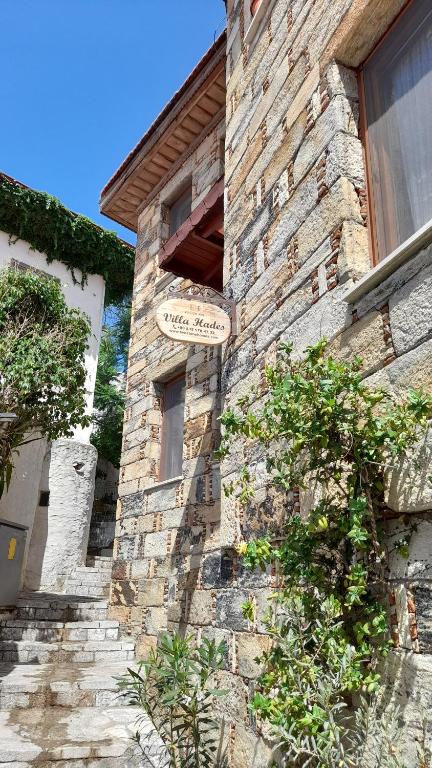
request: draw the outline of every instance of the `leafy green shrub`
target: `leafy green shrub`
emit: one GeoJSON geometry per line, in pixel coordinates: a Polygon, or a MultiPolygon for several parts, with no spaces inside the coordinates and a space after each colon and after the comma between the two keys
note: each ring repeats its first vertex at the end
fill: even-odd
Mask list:
{"type": "MultiPolygon", "coordinates": [[[[373,695],[381,686],[377,665],[389,648],[387,619],[384,605],[387,556],[381,526],[385,471],[397,458],[407,454],[432,415],[432,398],[411,390],[404,402],[397,402],[386,391],[369,389],[361,380],[361,360],[337,361],[326,355],[325,340],[307,349],[303,360],[293,360],[289,345],[282,346],[276,365],[265,368],[266,393],[261,402],[255,402],[262,393],[255,391],[240,400],[237,409],[227,410],[220,419],[224,428],[219,457],[227,456],[237,435],[262,445],[270,481],[287,492],[297,488],[316,489],[311,510],[287,517],[282,543],[275,544],[268,538],[240,543],[239,550],[248,568],[276,567],[279,580],[267,619],[267,628],[274,642],[260,660],[263,668],[251,709],[274,729],[286,765],[318,768],[360,765],[358,743],[350,748],[348,736],[353,734],[343,712],[354,694],[373,695]]],[[[239,480],[224,488],[227,495],[236,494],[246,506],[254,495],[254,478],[246,465],[239,474],[239,480]]],[[[254,607],[249,602],[244,605],[245,616],[250,619],[254,607]]]]}
{"type": "Polygon", "coordinates": [[[27,271],[10,269],[0,272],[0,412],[13,412],[18,417],[0,433],[0,496],[9,483],[13,467],[13,456],[23,444],[40,437],[52,439],[71,435],[74,427],[87,425],[91,422],[85,413],[86,401],[85,381],[86,377],[85,354],[91,329],[87,317],[77,309],[68,309],[58,281],[27,271]]]}
{"type": "Polygon", "coordinates": [[[65,264],[74,276],[74,269],[80,269],[84,283],[89,273],[102,275],[106,283],[106,304],[117,302],[130,292],[133,281],[134,265],[134,248],[119,238],[115,233],[100,227],[86,217],[75,213],[66,208],[59,200],[49,194],[31,189],[0,173],[0,229],[15,237],[25,240],[34,248],[45,253],[49,262],[56,259],[65,264]]]}
{"type": "Polygon", "coordinates": [[[118,467],[120,463],[122,444],[123,421],[125,405],[125,392],[121,377],[126,370],[130,335],[131,309],[131,295],[126,295],[123,300],[107,309],[105,315],[106,324],[104,325],[99,353],[97,373],[95,386],[93,423],[94,427],[91,437],[92,444],[97,448],[99,455],[111,462],[114,466],[118,467]]]}
{"type": "Polygon", "coordinates": [[[218,726],[213,716],[214,697],[225,695],[225,691],[211,686],[212,676],[223,667],[226,648],[224,643],[218,644],[205,638],[197,645],[191,637],[182,637],[176,633],[162,635],[156,650],[151,650],[146,661],[140,662],[138,670],[129,669],[127,675],[119,681],[120,689],[126,694],[131,705],[140,707],[145,714],[139,719],[144,731],[137,731],[136,739],[148,761],[156,760],[155,765],[166,768],[210,768],[222,765],[218,726]],[[155,746],[155,735],[162,739],[162,749],[155,746]],[[144,728],[149,719],[152,725],[150,732],[144,728]]]}

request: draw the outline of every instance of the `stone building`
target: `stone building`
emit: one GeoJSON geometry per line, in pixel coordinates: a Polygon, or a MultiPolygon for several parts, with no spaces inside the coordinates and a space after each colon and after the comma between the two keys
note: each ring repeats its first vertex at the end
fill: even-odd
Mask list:
{"type": "MultiPolygon", "coordinates": [[[[261,623],[251,627],[242,616],[240,606],[251,594],[262,607],[271,586],[265,578],[245,575],[233,549],[240,540],[280,527],[288,502],[264,484],[246,513],[235,498],[224,498],[220,485],[234,478],[245,459],[256,470],[255,452],[240,444],[238,455],[218,465],[213,454],[219,435],[218,414],[259,381],[266,361],[272,360],[280,340],[292,342],[295,355],[325,335],[335,357],[363,356],[365,381],[403,395],[411,384],[432,393],[432,324],[431,285],[432,197],[428,119],[432,81],[432,13],[427,0],[333,0],[227,0],[227,32],[218,39],[103,190],[101,204],[103,212],[137,232],[132,328],[110,613],[136,638],[139,655],[144,655],[162,630],[179,627],[227,640],[230,658],[222,678],[230,691],[230,767],[265,766],[268,753],[246,712],[257,668],[253,660],[268,641],[261,623]],[[161,335],[154,314],[173,286],[179,292],[189,281],[212,287],[236,302],[240,331],[221,347],[180,344],[161,335]]],[[[431,442],[427,440],[422,449],[423,471],[408,481],[403,471],[390,477],[387,499],[391,532],[404,512],[417,524],[407,561],[392,557],[395,692],[405,719],[409,765],[415,765],[414,746],[421,725],[413,701],[418,694],[426,710],[430,707],[431,645],[430,621],[432,492],[426,481],[431,442]]]]}

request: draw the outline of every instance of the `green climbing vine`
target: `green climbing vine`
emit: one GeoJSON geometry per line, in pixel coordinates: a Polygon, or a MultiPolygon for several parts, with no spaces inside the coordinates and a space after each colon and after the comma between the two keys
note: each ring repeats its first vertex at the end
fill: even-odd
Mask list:
{"type": "MultiPolygon", "coordinates": [[[[362,744],[346,717],[346,708],[352,705],[352,695],[372,696],[380,687],[379,661],[390,649],[385,602],[387,556],[382,527],[385,472],[409,452],[432,415],[432,398],[411,390],[403,402],[397,402],[387,391],[374,390],[363,384],[360,358],[350,362],[334,360],[326,353],[326,340],[307,349],[303,359],[294,360],[289,345],[283,345],[275,365],[265,368],[265,392],[253,391],[222,415],[223,435],[219,455],[223,458],[236,449],[237,437],[259,446],[265,459],[267,478],[254,477],[249,466],[244,466],[237,480],[225,486],[226,495],[236,495],[245,506],[252,502],[257,484],[273,483],[289,495],[294,490],[314,498],[297,513],[288,513],[282,539],[272,541],[270,536],[238,545],[246,567],[276,570],[278,581],[265,623],[274,643],[261,658],[262,670],[251,709],[275,731],[284,765],[317,768],[363,766],[362,744]]],[[[244,604],[244,614],[250,621],[254,617],[254,602],[244,604]]],[[[401,555],[406,552],[406,539],[400,542],[401,555]]]]}
{"type": "Polygon", "coordinates": [[[0,229],[9,234],[13,238],[20,238],[28,242],[35,249],[45,253],[49,262],[56,259],[64,263],[74,275],[74,270],[81,270],[84,282],[88,274],[93,273],[102,275],[106,282],[106,304],[114,303],[123,298],[126,293],[130,292],[133,280],[134,258],[134,248],[121,240],[114,232],[103,229],[86,217],[73,213],[58,200],[46,193],[33,190],[0,173],[0,229]]]}
{"type": "Polygon", "coordinates": [[[0,424],[0,496],[9,485],[12,475],[14,460],[23,446],[44,437],[50,440],[71,436],[76,426],[89,426],[90,420],[86,412],[86,372],[85,355],[91,328],[88,317],[78,310],[68,307],[59,284],[56,280],[35,274],[29,270],[6,269],[0,271],[0,413],[15,414],[12,421],[0,424]]]}

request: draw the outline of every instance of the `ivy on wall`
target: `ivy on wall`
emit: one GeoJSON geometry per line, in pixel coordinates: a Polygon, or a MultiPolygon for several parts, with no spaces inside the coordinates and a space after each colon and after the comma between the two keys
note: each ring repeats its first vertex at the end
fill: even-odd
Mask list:
{"type": "Polygon", "coordinates": [[[134,248],[123,241],[113,232],[103,229],[87,218],[69,210],[58,200],[46,193],[33,190],[11,179],[4,174],[0,174],[0,228],[11,236],[25,240],[36,250],[45,253],[49,263],[55,259],[65,264],[75,278],[74,270],[81,270],[83,283],[88,274],[99,274],[106,280],[106,304],[115,303],[131,290],[134,266],[134,248]]]}

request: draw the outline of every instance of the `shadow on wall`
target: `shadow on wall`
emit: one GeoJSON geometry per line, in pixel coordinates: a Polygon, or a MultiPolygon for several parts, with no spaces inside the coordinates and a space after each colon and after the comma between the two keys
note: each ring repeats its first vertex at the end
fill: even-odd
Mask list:
{"type": "Polygon", "coordinates": [[[37,499],[37,505],[35,510],[33,526],[29,543],[27,561],[24,574],[24,579],[23,588],[31,590],[38,590],[41,584],[41,577],[44,557],[48,535],[49,493],[49,474],[51,455],[51,446],[47,445],[41,471],[39,489],[37,499]]]}

